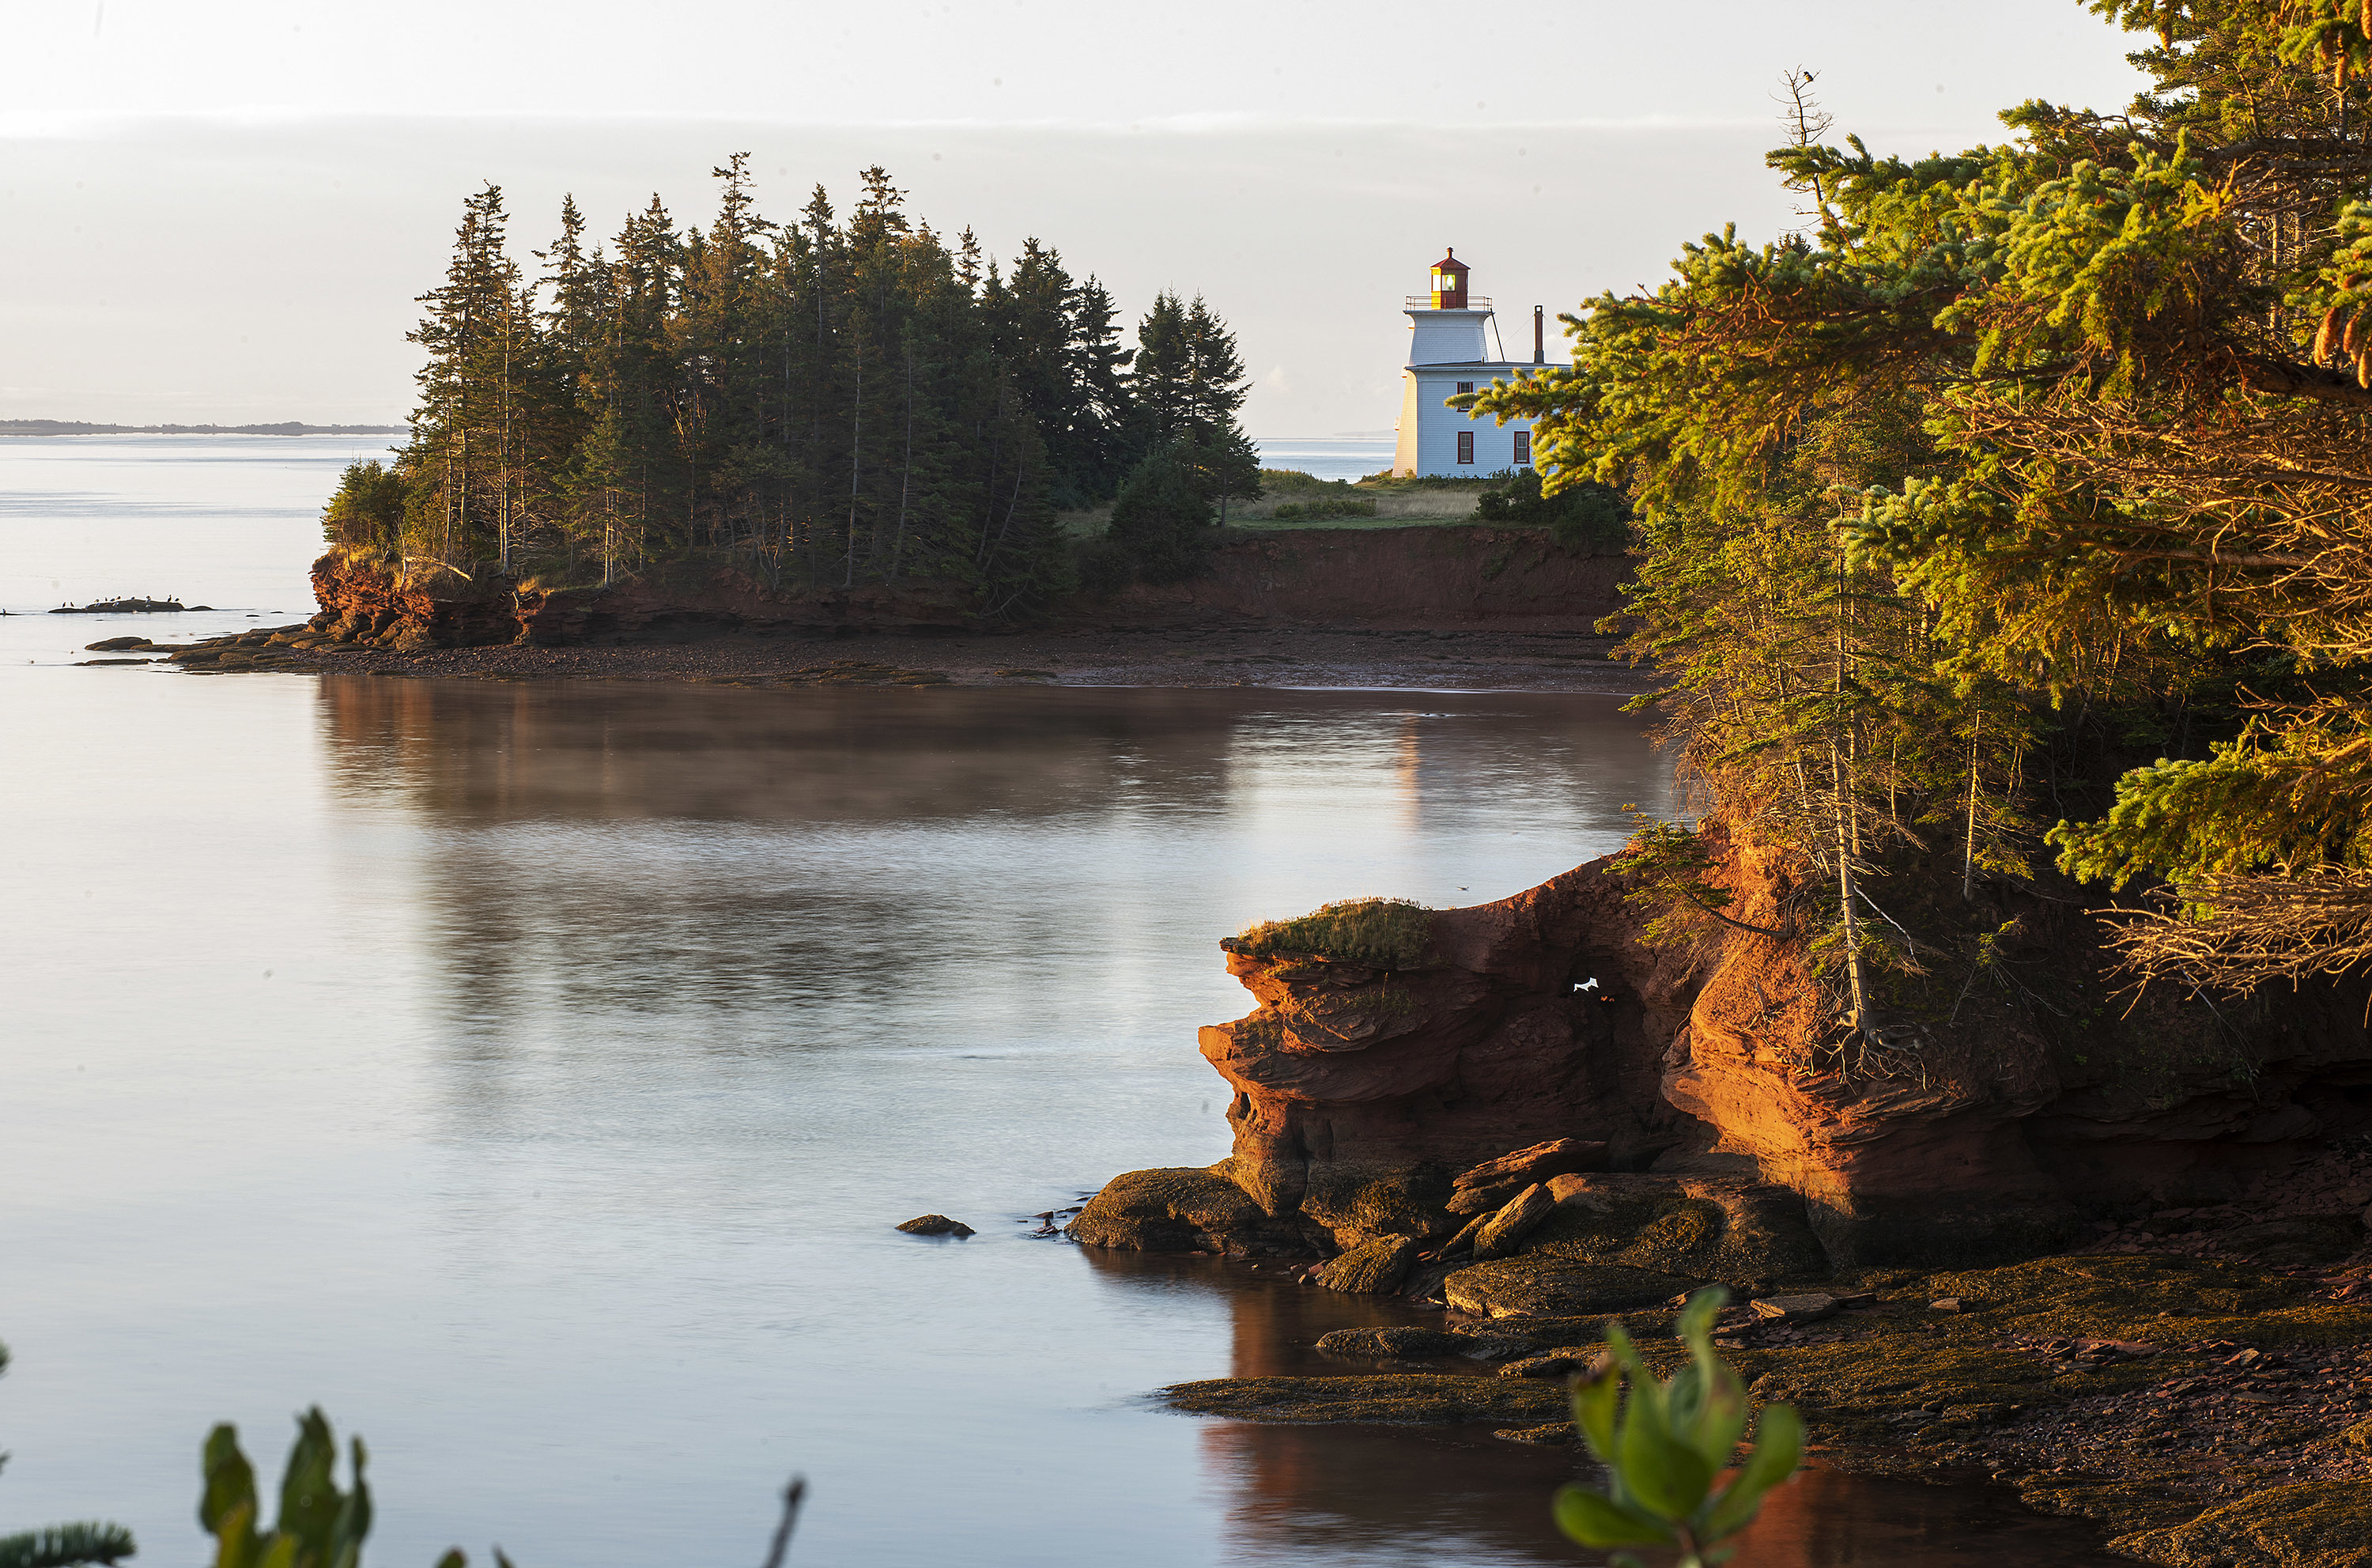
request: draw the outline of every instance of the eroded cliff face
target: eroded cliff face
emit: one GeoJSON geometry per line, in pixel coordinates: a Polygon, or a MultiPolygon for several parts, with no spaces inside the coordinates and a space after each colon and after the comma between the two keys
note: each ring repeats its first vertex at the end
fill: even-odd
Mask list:
{"type": "MultiPolygon", "coordinates": [[[[1541,530],[1446,528],[1281,530],[1227,540],[1212,552],[1206,573],[1177,585],[1135,585],[1107,599],[1074,598],[1052,607],[1051,621],[1060,626],[1472,629],[1590,634],[1599,618],[1619,611],[1626,556],[1571,554],[1541,530]]],[[[638,641],[716,630],[811,635],[839,633],[942,633],[997,630],[962,583],[924,581],[843,589],[763,581],[748,563],[680,563],[599,587],[554,588],[414,563],[409,572],[369,553],[337,546],[316,562],[311,576],[326,630],[414,650],[521,642],[544,645],[638,641]]]]}
{"type": "MultiPolygon", "coordinates": [[[[1311,955],[1227,953],[1227,965],[1260,1003],[1248,1017],[1201,1030],[1201,1051],[1233,1088],[1234,1155],[1210,1172],[1163,1172],[1179,1191],[1199,1183],[1200,1247],[1330,1253],[1395,1236],[1440,1242],[1464,1223],[1449,1205],[1452,1178],[1509,1151],[1561,1138],[1605,1144],[1612,1174],[1715,1172],[1791,1190],[1834,1263],[1932,1262],[2027,1255],[2064,1241],[2087,1217],[2228,1199],[2252,1177],[2331,1137],[2372,1128],[2372,1051],[2363,985],[2215,1004],[2160,987],[2135,999],[2099,981],[2099,925],[2076,905],[2003,891],[1981,915],[2004,933],[1983,952],[1927,951],[1926,972],[1895,999],[1915,1037],[1882,1061],[1838,1051],[1834,996],[1810,970],[1804,941],[1722,926],[1693,947],[1645,947],[1621,879],[1601,860],[1496,903],[1436,912],[1424,960],[1392,970],[1311,955]],[[1217,1217],[1239,1191],[1259,1222],[1234,1225],[1217,1217]]],[[[1755,844],[1727,844],[1714,826],[1730,913],[1748,924],[1785,930],[1793,877],[1781,855],[1755,844]]],[[[1092,1208],[1081,1237],[1106,1245],[1161,1245],[1092,1208]]]]}
{"type": "MultiPolygon", "coordinates": [[[[1983,895],[1982,923],[2001,929],[1989,953],[1931,950],[1921,957],[1927,970],[1897,1002],[1916,1037],[1877,1070],[1831,1049],[1832,1002],[1809,970],[1803,942],[1727,932],[1670,1050],[1663,1091],[1671,1104],[1719,1131],[1719,1148],[1750,1155],[1762,1172],[1804,1194],[1817,1227],[1841,1261],[1920,1261],[2027,1252],[2064,1239],[2078,1220],[2134,1206],[2221,1202],[2255,1175],[2324,1140],[2372,1126],[2372,1048],[2362,983],[2216,1001],[2163,984],[2136,994],[2103,979],[2102,923],[2069,902],[1999,887],[1983,895]]],[[[1723,872],[1751,923],[1776,924],[1791,876],[1767,847],[1731,844],[1723,872]]]]}
{"type": "Polygon", "coordinates": [[[1694,978],[1692,960],[1633,943],[1619,884],[1594,863],[1503,901],[1437,912],[1423,965],[1392,971],[1310,955],[1227,955],[1227,967],[1262,1004],[1250,1017],[1201,1030],[1201,1051],[1237,1092],[1227,1114],[1236,1134],[1227,1175],[1272,1214],[1296,1213],[1315,1236],[1343,1245],[1380,1235],[1427,1235],[1458,1172],[1517,1147],[1565,1136],[1608,1144],[1610,1163],[1635,1169],[1690,1140],[1696,1129],[1660,1097],[1660,1045],[1682,1024],[1694,978]]]}
{"type": "Polygon", "coordinates": [[[633,641],[733,630],[808,635],[843,631],[936,633],[982,629],[986,622],[968,607],[969,595],[959,584],[925,582],[810,592],[790,584],[771,587],[735,566],[685,567],[646,577],[626,577],[606,587],[553,588],[494,580],[472,582],[447,570],[401,572],[387,561],[339,546],[315,563],[311,580],[322,612],[315,622],[346,639],[379,642],[408,650],[515,643],[547,645],[633,641]]]}
{"type": "MultiPolygon", "coordinates": [[[[1725,928],[1681,1028],[1666,1049],[1663,1094],[1671,1104],[1716,1131],[1719,1149],[1749,1156],[1763,1174],[1799,1191],[1830,1249],[1841,1261],[1896,1256],[1936,1258],[2046,1245],[2065,1233],[2079,1211],[2032,1155],[2024,1124],[2059,1094],[2049,1047],[2000,996],[1961,997],[1959,1017],[1921,1023],[1915,1043],[1878,1063],[1831,1051],[1837,999],[1810,971],[1804,940],[1725,928]]],[[[1796,889],[1785,859],[1765,846],[1726,842],[1718,879],[1732,892],[1736,915],[1748,924],[1785,930],[1783,907],[1796,889]]],[[[2068,961],[2098,959],[2097,950],[2064,955],[2068,961]]]]}
{"type": "Polygon", "coordinates": [[[1627,555],[1576,553],[1561,546],[1544,530],[1460,525],[1381,528],[1268,530],[1229,539],[1212,552],[1206,572],[1178,584],[1132,586],[1107,601],[1075,600],[1059,608],[1059,618],[1077,622],[1142,625],[1291,625],[1546,632],[1589,635],[1599,619],[1623,610],[1620,586],[1630,575],[1627,555]]]}

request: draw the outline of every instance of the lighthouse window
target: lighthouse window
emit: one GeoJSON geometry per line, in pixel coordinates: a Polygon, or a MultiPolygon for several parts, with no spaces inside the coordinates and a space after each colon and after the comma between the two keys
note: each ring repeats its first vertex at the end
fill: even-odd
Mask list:
{"type": "Polygon", "coordinates": [[[1518,429],[1513,433],[1513,454],[1515,463],[1518,466],[1529,465],[1531,461],[1529,430],[1518,429]]]}
{"type": "Polygon", "coordinates": [[[1456,391],[1460,394],[1472,393],[1475,389],[1475,383],[1471,381],[1460,381],[1456,384],[1456,391]]]}
{"type": "Polygon", "coordinates": [[[1474,432],[1470,431],[1457,432],[1457,461],[1460,464],[1472,464],[1475,459],[1474,432]]]}

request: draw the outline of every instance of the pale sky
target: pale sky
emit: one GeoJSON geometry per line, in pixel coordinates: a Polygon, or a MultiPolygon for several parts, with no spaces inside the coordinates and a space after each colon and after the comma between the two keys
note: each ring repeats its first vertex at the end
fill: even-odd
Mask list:
{"type": "Polygon", "coordinates": [[[911,210],[949,234],[969,224],[1003,256],[1034,234],[1110,287],[1132,318],[1164,286],[1203,295],[1234,325],[1255,382],[1245,424],[1265,437],[1389,430],[1407,333],[1399,301],[1450,244],[1499,307],[1508,351],[1528,354],[1529,308],[1657,281],[1680,243],[1730,221],[1757,238],[1791,226],[1793,200],[1763,168],[1782,70],[1808,64],[1843,134],[1906,154],[2000,138],[1995,110],[2031,97],[2121,109],[2138,85],[2118,35],[2070,0],[1994,0],[1976,29],[1966,6],[1907,0],[1506,6],[1294,1],[1154,6],[1053,0],[899,0],[869,6],[731,0],[523,6],[504,0],[0,0],[0,415],[115,421],[398,421],[410,405],[413,297],[438,278],[462,195],[492,179],[508,193],[519,254],[548,240],[564,191],[605,234],[657,191],[681,222],[712,215],[711,166],[750,150],[768,215],[787,218],[819,180],[845,206],[860,167],[880,161],[911,193],[911,210]]]}

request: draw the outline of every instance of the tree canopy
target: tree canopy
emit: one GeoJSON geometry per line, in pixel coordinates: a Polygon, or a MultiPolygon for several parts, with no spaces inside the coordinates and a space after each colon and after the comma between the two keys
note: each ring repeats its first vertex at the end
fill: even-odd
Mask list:
{"type": "Polygon", "coordinates": [[[717,215],[706,227],[679,226],[657,195],[600,243],[572,198],[532,273],[512,257],[504,193],[492,183],[466,201],[445,279],[421,297],[419,395],[410,439],[389,467],[357,465],[324,515],[333,541],[400,558],[405,571],[602,581],[691,555],[731,559],[774,587],[829,591],[924,578],[968,586],[983,614],[1017,614],[1070,585],[1070,550],[1055,514],[1110,500],[1133,469],[1177,442],[1206,454],[1203,495],[1230,494],[1222,460],[1248,446],[1234,422],[1243,372],[1224,323],[1203,304],[1164,294],[1141,323],[1137,348],[1121,346],[1117,306],[1097,278],[1075,279],[1057,250],[1033,237],[1005,268],[966,231],[950,242],[907,212],[904,192],[877,166],[844,218],[820,186],[791,222],[760,215],[745,154],[716,168],[717,215]]]}
{"type": "Polygon", "coordinates": [[[1793,822],[1807,853],[1866,863],[1875,815],[1931,848],[1957,795],[1969,862],[2015,868],[2031,843],[2018,816],[2035,814],[2065,872],[2114,886],[2164,884],[2159,915],[2126,926],[2128,959],[2237,986],[2349,966],[2372,954],[2372,729],[2365,679],[2372,638],[2372,146],[2371,13],[2350,0],[2100,0],[2091,8],[2135,34],[2153,86],[2119,114],[2031,101],[2006,111],[2004,143],[1913,159],[1817,142],[1817,118],[1769,161],[1807,200],[1807,230],[1751,245],[1728,229],[1686,248],[1657,291],[1599,297],[1568,317],[1575,365],[1495,387],[1472,401],[1483,412],[1531,415],[1550,493],[1594,481],[1629,491],[1642,554],[1637,647],[1665,662],[1695,753],[1738,798],[1793,822]]]}

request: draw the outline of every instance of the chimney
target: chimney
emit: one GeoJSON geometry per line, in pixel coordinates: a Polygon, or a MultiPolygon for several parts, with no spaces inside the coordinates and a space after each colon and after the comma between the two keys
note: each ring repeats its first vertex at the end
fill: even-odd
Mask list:
{"type": "Polygon", "coordinates": [[[1534,335],[1535,339],[1533,363],[1541,365],[1545,363],[1544,335],[1544,314],[1542,306],[1536,305],[1534,310],[1534,335]]]}

